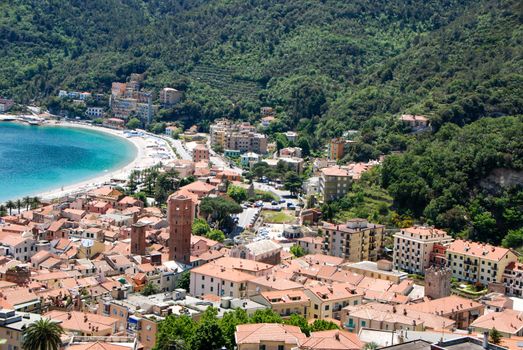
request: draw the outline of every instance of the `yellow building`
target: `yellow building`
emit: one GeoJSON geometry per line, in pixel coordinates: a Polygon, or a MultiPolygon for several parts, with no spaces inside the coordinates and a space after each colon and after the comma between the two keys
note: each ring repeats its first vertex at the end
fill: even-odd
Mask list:
{"type": "Polygon", "coordinates": [[[307,288],[303,291],[310,298],[309,318],[316,319],[333,318],[339,320],[341,316],[340,313],[343,308],[350,305],[361,305],[363,298],[363,294],[356,291],[350,283],[335,283],[331,285],[319,285],[307,288]]]}
{"type": "Polygon", "coordinates": [[[300,347],[307,339],[306,335],[302,333],[299,327],[290,325],[267,323],[260,324],[245,324],[236,326],[235,339],[238,350],[288,350],[300,348],[300,347]]]}
{"type": "Polygon", "coordinates": [[[353,219],[344,224],[340,224],[324,223],[322,228],[325,234],[325,249],[330,255],[340,257],[352,262],[357,262],[365,260],[370,261],[377,261],[379,253],[383,247],[383,241],[385,226],[377,224],[370,223],[366,220],[362,219],[353,219]]]}
{"type": "Polygon", "coordinates": [[[301,290],[289,290],[281,291],[275,290],[277,291],[267,291],[251,297],[250,299],[263,305],[270,307],[275,312],[284,317],[289,317],[293,314],[301,315],[307,319],[310,305],[310,298],[301,290]]]}
{"type": "Polygon", "coordinates": [[[453,276],[459,280],[487,285],[491,282],[503,282],[503,274],[506,268],[510,263],[518,261],[518,257],[515,252],[509,249],[494,246],[487,244],[461,240],[456,240],[449,245],[446,251],[447,262],[449,267],[452,271],[453,276]]]}
{"type": "Polygon", "coordinates": [[[95,255],[101,253],[105,251],[105,246],[102,242],[90,239],[82,239],[80,244],[78,248],[77,258],[80,259],[89,259],[93,257],[95,255]]]}
{"type": "Polygon", "coordinates": [[[342,324],[349,332],[358,334],[361,328],[368,328],[380,330],[397,331],[401,330],[422,331],[429,329],[450,329],[455,325],[454,321],[448,318],[428,313],[411,310],[407,310],[403,305],[393,305],[374,302],[368,304],[353,306],[349,306],[343,309],[341,319],[342,324]]]}

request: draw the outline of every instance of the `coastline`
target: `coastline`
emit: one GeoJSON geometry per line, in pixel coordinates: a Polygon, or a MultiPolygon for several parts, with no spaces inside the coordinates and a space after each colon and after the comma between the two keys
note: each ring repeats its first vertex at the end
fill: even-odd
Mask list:
{"type": "Polygon", "coordinates": [[[155,135],[144,132],[140,135],[127,137],[122,130],[111,129],[99,126],[95,126],[87,124],[72,122],[56,121],[58,122],[46,122],[45,126],[55,127],[78,128],[109,134],[115,137],[123,138],[132,144],[136,151],[134,159],[124,165],[106,172],[97,176],[69,185],[38,193],[24,194],[24,196],[37,196],[43,201],[50,201],[61,197],[79,195],[93,189],[109,183],[113,180],[127,180],[132,171],[151,167],[161,162],[165,162],[171,159],[175,159],[176,156],[165,140],[155,135]]]}

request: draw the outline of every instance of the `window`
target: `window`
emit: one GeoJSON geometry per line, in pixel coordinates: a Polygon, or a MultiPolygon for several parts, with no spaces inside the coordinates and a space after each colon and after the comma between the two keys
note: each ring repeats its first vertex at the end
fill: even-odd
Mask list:
{"type": "Polygon", "coordinates": [[[330,307],[329,305],[325,305],[325,309],[324,307],[325,311],[328,311],[330,307]]]}
{"type": "Polygon", "coordinates": [[[284,345],[278,345],[278,350],[284,350],[284,345]]]}
{"type": "Polygon", "coordinates": [[[314,304],[314,309],[317,310],[318,310],[318,304],[314,304]]]}
{"type": "Polygon", "coordinates": [[[361,327],[365,327],[366,325],[366,321],[363,321],[362,319],[361,323],[361,327]]]}
{"type": "Polygon", "coordinates": [[[259,349],[260,350],[266,350],[266,346],[262,344],[260,344],[259,349]]]}

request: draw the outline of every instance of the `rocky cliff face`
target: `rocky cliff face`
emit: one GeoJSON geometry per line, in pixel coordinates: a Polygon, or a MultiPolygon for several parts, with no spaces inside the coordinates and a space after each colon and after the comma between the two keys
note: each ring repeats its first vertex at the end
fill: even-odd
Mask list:
{"type": "Polygon", "coordinates": [[[485,189],[494,192],[498,192],[502,188],[512,187],[514,186],[523,185],[523,170],[518,170],[503,168],[496,168],[484,179],[480,181],[480,186],[485,189]]]}

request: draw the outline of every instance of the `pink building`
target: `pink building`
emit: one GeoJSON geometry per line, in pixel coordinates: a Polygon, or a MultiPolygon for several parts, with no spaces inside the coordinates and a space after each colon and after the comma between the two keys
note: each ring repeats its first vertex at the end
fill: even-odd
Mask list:
{"type": "Polygon", "coordinates": [[[196,162],[208,162],[209,160],[209,152],[208,148],[204,145],[202,144],[198,144],[193,150],[193,161],[196,162]]]}

